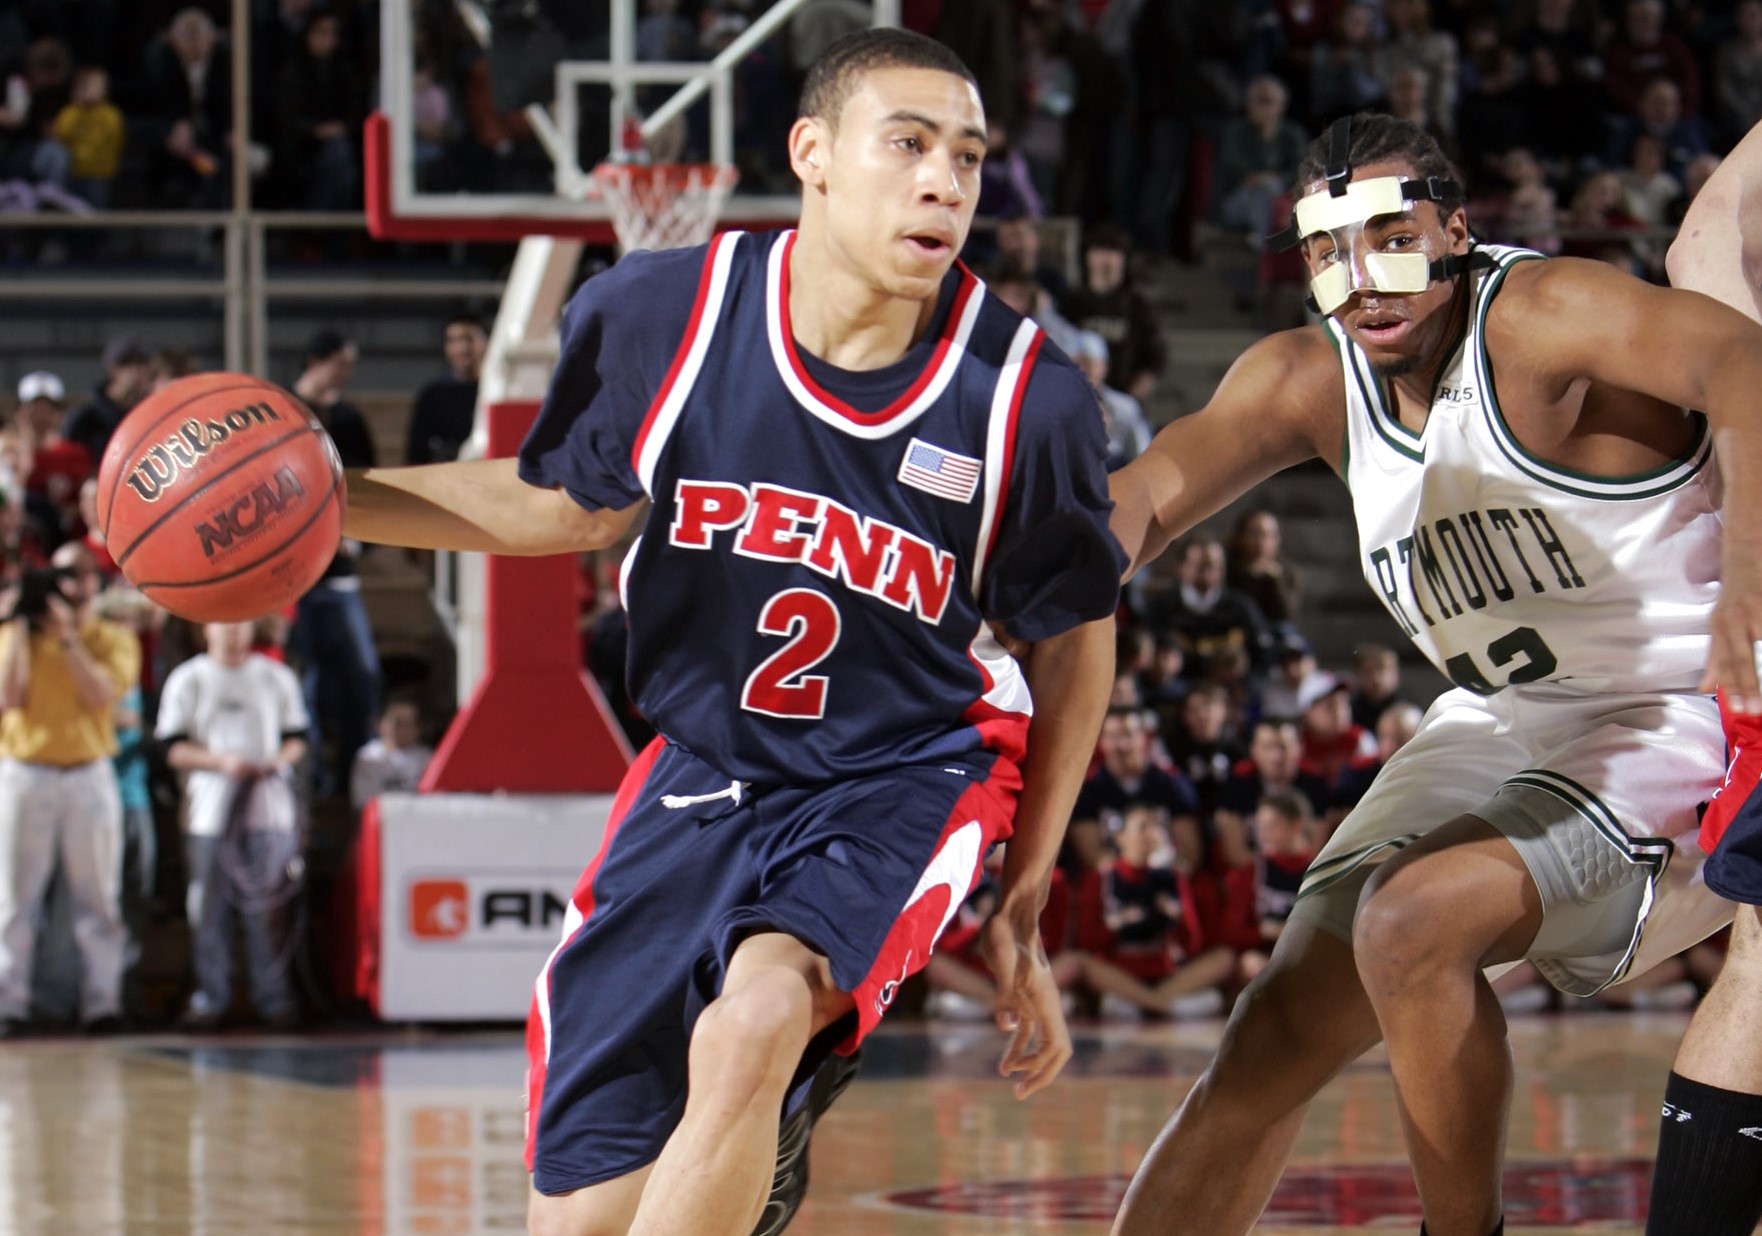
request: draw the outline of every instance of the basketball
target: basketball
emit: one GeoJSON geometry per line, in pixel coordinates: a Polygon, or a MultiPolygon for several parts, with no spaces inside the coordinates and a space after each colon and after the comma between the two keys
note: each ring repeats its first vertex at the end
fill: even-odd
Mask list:
{"type": "Polygon", "coordinates": [[[344,506],[342,461],[322,425],[300,400],[274,383],[235,373],[206,373],[175,380],[138,403],[113,433],[98,470],[97,515],[106,546],[129,583],[169,611],[196,622],[249,620],[279,610],[305,593],[326,570],[339,544],[344,506]]]}

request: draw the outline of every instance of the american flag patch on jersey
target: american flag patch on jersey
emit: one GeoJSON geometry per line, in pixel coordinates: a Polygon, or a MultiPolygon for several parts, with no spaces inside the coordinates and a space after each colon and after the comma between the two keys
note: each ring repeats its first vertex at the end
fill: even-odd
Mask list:
{"type": "Polygon", "coordinates": [[[980,460],[953,453],[913,437],[910,442],[897,477],[898,481],[934,495],[963,503],[970,502],[975,494],[982,465],[980,460]]]}

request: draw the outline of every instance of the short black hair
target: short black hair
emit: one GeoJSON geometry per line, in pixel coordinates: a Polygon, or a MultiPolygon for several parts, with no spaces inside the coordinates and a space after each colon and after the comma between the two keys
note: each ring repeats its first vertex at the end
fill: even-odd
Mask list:
{"type": "Polygon", "coordinates": [[[809,69],[801,93],[797,116],[819,118],[836,127],[842,108],[864,75],[881,68],[918,68],[938,70],[958,76],[977,87],[977,80],[959,56],[946,46],[926,36],[899,28],[877,27],[853,32],[834,41],[809,69]]]}
{"type": "MultiPolygon", "coordinates": [[[[1440,216],[1446,218],[1464,204],[1461,175],[1432,135],[1412,121],[1380,113],[1359,113],[1350,117],[1349,163],[1354,168],[1368,164],[1389,161],[1406,162],[1416,178],[1434,177],[1452,182],[1457,188],[1435,202],[1440,216]]],[[[1302,198],[1308,186],[1326,178],[1331,141],[1331,128],[1312,141],[1297,171],[1293,200],[1302,198]]]]}
{"type": "Polygon", "coordinates": [[[306,348],[303,357],[303,363],[307,365],[328,359],[350,346],[352,341],[346,334],[334,329],[326,328],[320,330],[313,335],[306,348]]]}
{"type": "Polygon", "coordinates": [[[466,310],[455,313],[447,319],[443,326],[443,337],[446,331],[457,325],[464,325],[473,327],[487,335],[488,329],[481,315],[473,311],[466,310]]]}

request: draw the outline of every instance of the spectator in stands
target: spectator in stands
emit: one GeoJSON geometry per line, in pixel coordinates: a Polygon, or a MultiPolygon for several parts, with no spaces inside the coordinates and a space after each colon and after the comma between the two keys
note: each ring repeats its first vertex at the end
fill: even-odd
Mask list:
{"type": "Polygon", "coordinates": [[[1229,780],[1237,763],[1245,754],[1232,729],[1228,694],[1223,687],[1212,683],[1199,683],[1184,697],[1174,722],[1162,728],[1165,749],[1173,766],[1182,772],[1196,792],[1201,819],[1209,818],[1215,809],[1221,788],[1229,780]]]}
{"type": "Polygon", "coordinates": [[[1068,837],[1080,867],[1093,868],[1103,855],[1109,821],[1116,821],[1130,802],[1142,802],[1164,809],[1184,862],[1190,865],[1203,861],[1203,837],[1199,827],[1197,795],[1183,774],[1151,762],[1152,732],[1140,707],[1112,705],[1104,719],[1099,740],[1101,765],[1084,783],[1077,798],[1068,837]]]}
{"type": "Polygon", "coordinates": [[[26,517],[22,489],[0,489],[0,583],[9,586],[15,585],[25,570],[45,565],[47,552],[40,538],[26,517]]]}
{"type": "Polygon", "coordinates": [[[1626,212],[1623,202],[1620,178],[1612,171],[1597,171],[1586,177],[1574,196],[1567,225],[1582,234],[1563,240],[1562,252],[1567,255],[1609,262],[1639,277],[1644,277],[1644,270],[1630,237],[1622,235],[1638,229],[1638,221],[1626,212]]]}
{"type": "Polygon", "coordinates": [[[643,0],[643,14],[637,23],[636,48],[638,60],[647,62],[688,61],[696,58],[696,34],[690,22],[680,15],[678,0],[643,0]]]}
{"type": "Polygon", "coordinates": [[[1561,74],[1576,85],[1601,81],[1604,66],[1597,52],[1595,34],[1597,7],[1591,0],[1535,0],[1527,22],[1517,30],[1511,41],[1515,50],[1526,57],[1539,50],[1547,51],[1561,74]]]}
{"type": "Polygon", "coordinates": [[[1467,88],[1458,114],[1457,135],[1462,158],[1462,170],[1469,179],[1471,193],[1480,184],[1497,183],[1499,165],[1506,152],[1515,147],[1530,144],[1531,113],[1523,87],[1522,66],[1516,53],[1508,45],[1496,44],[1482,52],[1474,62],[1477,71],[1472,85],[1467,88]]]}
{"type": "Polygon", "coordinates": [[[421,742],[421,719],[418,705],[413,698],[395,697],[388,701],[378,720],[376,737],[360,748],[355,757],[351,775],[351,803],[358,813],[370,799],[389,792],[414,793],[433,754],[433,749],[421,742]]]}
{"type": "Polygon", "coordinates": [[[1084,982],[1101,994],[1104,1017],[1140,1011],[1162,1017],[1210,1016],[1223,1011],[1223,998],[1217,988],[1229,978],[1235,962],[1228,949],[1206,945],[1188,876],[1193,867],[1192,857],[1171,854],[1166,809],[1136,800],[1124,806],[1114,838],[1116,856],[1086,877],[1078,895],[1078,929],[1084,982]]]}
{"type": "Polygon", "coordinates": [[[19,403],[12,422],[24,467],[26,515],[34,521],[45,544],[55,546],[70,537],[83,534],[79,508],[79,487],[95,472],[94,460],[85,447],[61,436],[58,428],[62,420],[64,388],[56,374],[39,371],[25,375],[18,389],[19,403]]]}
{"type": "Polygon", "coordinates": [[[1330,828],[1342,816],[1340,794],[1350,774],[1377,759],[1378,749],[1375,734],[1353,723],[1350,704],[1350,683],[1329,673],[1307,683],[1299,696],[1303,745],[1299,768],[1327,788],[1328,805],[1317,811],[1330,828]]]}
{"type": "Polygon", "coordinates": [[[1680,112],[1687,115],[1699,115],[1701,103],[1700,74],[1692,52],[1680,38],[1666,29],[1666,12],[1663,0],[1627,0],[1621,32],[1603,48],[1606,90],[1611,104],[1619,113],[1639,113],[1647,83],[1660,76],[1672,81],[1679,91],[1680,112]]]}
{"type": "Polygon", "coordinates": [[[1423,75],[1422,105],[1424,114],[1423,127],[1438,136],[1449,137],[1454,131],[1458,92],[1458,43],[1448,31],[1433,29],[1430,0],[1384,0],[1383,12],[1387,27],[1381,76],[1394,88],[1395,76],[1403,68],[1417,68],[1423,75]]]}
{"type": "Polygon", "coordinates": [[[1023,55],[1024,112],[1013,143],[1016,153],[1026,161],[1037,197],[1045,214],[1045,203],[1056,202],[1060,169],[1065,162],[1068,119],[1075,105],[1076,69],[1066,54],[1069,41],[1062,37],[1064,22],[1059,12],[1043,9],[1024,12],[1020,25],[1023,55]]]}
{"type": "Polygon", "coordinates": [[[1015,145],[1011,134],[993,119],[987,126],[987,154],[980,173],[980,195],[976,213],[978,217],[995,219],[1007,214],[1024,214],[1037,219],[1046,214],[1027,159],[1015,145]]]}
{"type": "Polygon", "coordinates": [[[1506,153],[1500,166],[1510,187],[1498,229],[1501,238],[1513,244],[1531,248],[1546,254],[1557,254],[1562,246],[1558,231],[1560,221],[1555,192],[1547,182],[1542,166],[1531,151],[1524,147],[1516,147],[1506,153]]]}
{"type": "Polygon", "coordinates": [[[1260,692],[1262,716],[1294,720],[1300,718],[1299,695],[1308,682],[1321,674],[1313,648],[1301,633],[1293,629],[1286,632],[1277,641],[1272,668],[1260,692]]]}
{"type": "Polygon", "coordinates": [[[1031,276],[1039,286],[1056,303],[1069,293],[1069,285],[1064,273],[1055,262],[1047,260],[1043,255],[1039,222],[1023,211],[1001,215],[998,220],[995,236],[999,269],[1007,276],[1031,276]]]}
{"type": "Polygon", "coordinates": [[[1663,149],[1663,169],[1680,182],[1690,160],[1709,151],[1707,137],[1698,117],[1685,112],[1679,88],[1670,79],[1660,76],[1652,79],[1644,85],[1636,115],[1616,120],[1608,160],[1613,168],[1629,164],[1633,144],[1644,134],[1657,139],[1663,149]]]}
{"type": "Polygon", "coordinates": [[[1238,837],[1246,837],[1247,827],[1263,797],[1275,792],[1294,792],[1302,795],[1315,813],[1330,807],[1330,790],[1321,779],[1303,769],[1301,762],[1302,738],[1298,721],[1269,716],[1256,723],[1251,732],[1248,757],[1238,763],[1220,790],[1213,824],[1221,838],[1232,827],[1238,837]]]}
{"type": "Polygon", "coordinates": [[[1089,380],[1101,404],[1107,436],[1107,469],[1111,471],[1123,466],[1139,455],[1148,446],[1152,436],[1152,430],[1139,402],[1130,396],[1108,385],[1109,349],[1106,340],[1096,331],[1078,330],[1073,336],[1070,354],[1089,380]]]}
{"type": "MultiPolygon", "coordinates": [[[[321,799],[346,796],[354,755],[367,741],[378,710],[380,664],[359,586],[360,543],[344,541],[321,580],[300,600],[288,641],[289,655],[299,664],[314,748],[318,755],[316,793],[321,799]]],[[[356,360],[356,344],[335,330],[322,330],[309,343],[301,372],[292,389],[314,412],[332,438],[345,467],[374,467],[375,448],[364,414],[343,396],[356,360]]]]}
{"type": "Polygon", "coordinates": [[[82,542],[92,555],[97,566],[104,578],[106,586],[113,584],[120,578],[120,571],[109,551],[99,525],[97,509],[97,496],[98,484],[96,476],[88,476],[79,489],[80,520],[85,530],[82,542]]]}
{"type": "Polygon", "coordinates": [[[988,282],[991,291],[1004,303],[1019,313],[1034,320],[1046,333],[1049,339],[1069,355],[1075,350],[1079,329],[1059,312],[1051,296],[1032,274],[1003,271],[994,273],[988,282]]]}
{"type": "Polygon", "coordinates": [[[1183,640],[1189,678],[1205,677],[1210,660],[1227,647],[1242,651],[1255,671],[1265,669],[1272,643],[1265,618],[1253,601],[1226,583],[1225,552],[1221,540],[1207,532],[1193,535],[1182,548],[1175,587],[1151,598],[1148,617],[1153,626],[1170,630],[1183,640]]]}
{"type": "Polygon", "coordinates": [[[69,169],[67,148],[53,137],[54,122],[71,97],[71,56],[67,45],[57,37],[37,39],[26,49],[21,70],[8,75],[5,81],[5,97],[0,102],[0,181],[13,179],[65,188],[69,169]]]}
{"type": "Polygon", "coordinates": [[[1337,14],[1330,37],[1314,48],[1310,73],[1311,115],[1320,123],[1374,107],[1386,98],[1386,84],[1378,74],[1382,56],[1375,32],[1376,14],[1372,6],[1362,0],[1350,0],[1337,14]]]}
{"type": "Polygon", "coordinates": [[[1352,723],[1374,734],[1380,716],[1391,706],[1408,702],[1401,692],[1399,657],[1390,647],[1376,643],[1364,643],[1354,651],[1354,679],[1350,699],[1352,723]]]}
{"type": "Polygon", "coordinates": [[[155,153],[149,173],[156,195],[167,206],[216,210],[230,202],[229,152],[233,127],[232,79],[228,49],[207,12],[193,6],[177,12],[165,34],[148,48],[144,65],[142,103],[155,153]]]}
{"type": "Polygon", "coordinates": [[[58,859],[74,905],[75,936],[85,973],[80,1015],[89,1033],[108,1033],[120,1028],[120,985],[125,946],[118,885],[122,819],[118,789],[110,758],[115,753],[114,706],[139,677],[140,651],[132,632],[94,613],[100,579],[88,553],[80,545],[66,545],[53,558],[58,574],[36,573],[6,601],[0,634],[0,826],[0,1038],[19,1034],[28,1014],[36,917],[46,885],[58,859]]]}
{"type": "Polygon", "coordinates": [[[1315,856],[1317,845],[1312,836],[1314,819],[1310,804],[1301,793],[1276,791],[1264,795],[1253,813],[1252,849],[1245,862],[1231,866],[1225,873],[1220,942],[1237,950],[1237,978],[1242,985],[1253,979],[1266,964],[1297,899],[1303,877],[1315,856]]]}
{"type": "Polygon", "coordinates": [[[150,367],[149,390],[156,392],[173,381],[198,372],[199,366],[194,354],[188,349],[174,345],[167,345],[159,348],[154,354],[150,367]]]}
{"type": "Polygon", "coordinates": [[[314,9],[299,48],[284,65],[278,83],[277,156],[287,168],[298,169],[297,205],[312,211],[358,209],[360,197],[360,155],[356,141],[365,113],[365,96],[353,58],[341,49],[341,19],[333,11],[314,9]]]}
{"type": "Polygon", "coordinates": [[[124,416],[147,391],[150,374],[150,354],[137,336],[125,334],[110,339],[104,350],[102,360],[105,376],[88,400],[69,411],[62,427],[63,437],[84,447],[91,459],[101,460],[111,435],[124,416]]]}
{"type": "MultiPolygon", "coordinates": [[[[121,806],[122,834],[119,909],[126,936],[121,984],[123,1016],[138,1025],[146,1012],[147,1001],[142,982],[143,937],[156,899],[158,872],[158,836],[149,781],[148,741],[145,728],[142,683],[138,680],[117,700],[112,714],[118,748],[112,760],[121,806]]],[[[164,612],[128,585],[115,587],[107,576],[94,605],[98,616],[128,627],[142,643],[143,674],[148,662],[148,648],[143,637],[164,612]]]]}
{"type": "Polygon", "coordinates": [[[1243,114],[1226,125],[1220,138],[1215,173],[1214,213],[1220,225],[1247,238],[1257,249],[1276,228],[1272,224],[1272,206],[1290,187],[1309,139],[1301,127],[1286,116],[1289,94],[1284,84],[1272,76],[1259,76],[1248,83],[1243,114]]]}
{"type": "Polygon", "coordinates": [[[1085,243],[1082,287],[1073,290],[1057,307],[1076,328],[1097,331],[1111,349],[1107,384],[1142,401],[1148,398],[1166,366],[1166,346],[1159,318],[1145,296],[1135,287],[1130,274],[1131,242],[1122,230],[1106,223],[1091,227],[1085,243]]]}
{"type": "Polygon", "coordinates": [[[417,394],[408,425],[405,463],[417,464],[455,460],[474,425],[480,369],[487,344],[487,332],[480,316],[464,311],[448,319],[443,330],[443,347],[448,373],[426,384],[417,394]]]}
{"type": "Polygon", "coordinates": [[[1762,119],[1762,0],[1740,0],[1735,9],[1736,31],[1719,44],[1715,64],[1715,109],[1712,118],[1726,144],[1733,143],[1762,119]]]}
{"type": "Polygon", "coordinates": [[[956,3],[944,3],[935,20],[932,36],[956,52],[971,71],[979,87],[986,118],[999,124],[1006,132],[1013,131],[1019,119],[1021,100],[1021,60],[1015,6],[1007,0],[960,0],[956,3]]]}
{"type": "Polygon", "coordinates": [[[289,866],[300,857],[299,803],[293,782],[295,768],[306,754],[307,719],[297,680],[285,666],[251,652],[252,623],[208,623],[204,629],[206,652],[176,667],[167,679],[155,728],[171,766],[185,773],[188,910],[192,932],[196,986],[181,1023],[188,1029],[217,1028],[232,1005],[235,931],[243,930],[251,1000],[259,1015],[273,1027],[297,1026],[300,1014],[292,980],[292,898],[299,891],[289,866]]]}
{"type": "Polygon", "coordinates": [[[1594,157],[1604,144],[1606,119],[1602,109],[1600,80],[1579,77],[1563,68],[1557,52],[1544,45],[1525,53],[1528,78],[1520,88],[1526,115],[1523,144],[1532,149],[1551,179],[1566,180],[1588,159],[1594,157]]]}
{"type": "Polygon", "coordinates": [[[1232,530],[1227,547],[1225,583],[1253,601],[1265,619],[1274,638],[1282,638],[1296,633],[1295,620],[1300,606],[1302,587],[1298,571],[1282,558],[1282,537],[1278,518],[1269,510],[1259,507],[1244,514],[1232,530]]]}
{"type": "Polygon", "coordinates": [[[1357,805],[1390,758],[1411,740],[1423,717],[1422,709],[1407,700],[1396,700],[1383,709],[1372,728],[1376,743],[1376,753],[1373,759],[1359,761],[1349,766],[1334,796],[1334,807],[1348,809],[1357,805]]]}
{"type": "Polygon", "coordinates": [[[70,100],[54,120],[54,137],[68,150],[69,162],[67,188],[95,208],[104,209],[110,205],[113,184],[118,174],[125,138],[125,126],[122,112],[108,100],[108,73],[101,66],[87,65],[75,72],[70,100]]]}

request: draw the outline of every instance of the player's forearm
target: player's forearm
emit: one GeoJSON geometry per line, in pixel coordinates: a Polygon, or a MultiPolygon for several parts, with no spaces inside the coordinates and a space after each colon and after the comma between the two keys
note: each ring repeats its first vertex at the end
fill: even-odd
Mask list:
{"type": "Polygon", "coordinates": [[[358,540],[426,549],[445,549],[515,555],[544,555],[602,548],[615,542],[629,524],[635,511],[586,510],[563,492],[530,485],[517,475],[515,460],[502,458],[397,468],[349,470],[344,535],[358,540]]]}
{"type": "Polygon", "coordinates": [[[1165,477],[1166,464],[1149,451],[1126,467],[1113,473],[1109,479],[1110,496],[1115,504],[1110,519],[1110,530],[1121,545],[1129,561],[1122,578],[1129,578],[1141,567],[1161,554],[1173,538],[1158,522],[1156,507],[1156,494],[1165,477]]]}
{"type": "Polygon", "coordinates": [[[30,685],[29,642],[28,627],[24,619],[15,619],[6,633],[4,654],[0,656],[0,710],[24,707],[30,685]]]}
{"type": "Polygon", "coordinates": [[[1051,872],[1084,775],[1093,753],[1113,680],[1115,624],[1111,615],[1034,644],[1027,657],[1026,676],[1035,707],[1014,830],[1006,850],[1001,885],[1003,907],[1030,897],[1036,912],[1044,904],[1051,872]]]}

